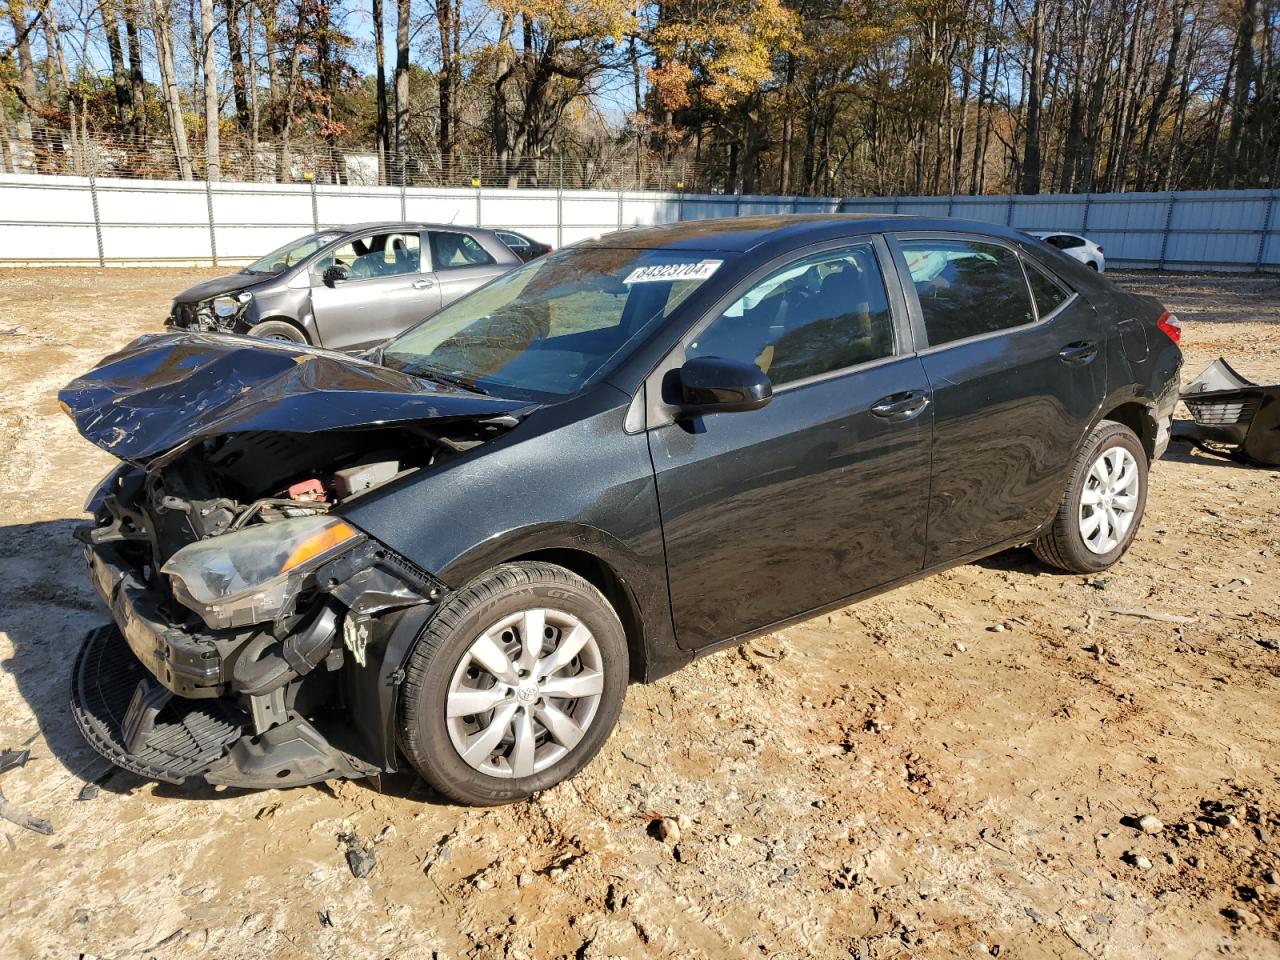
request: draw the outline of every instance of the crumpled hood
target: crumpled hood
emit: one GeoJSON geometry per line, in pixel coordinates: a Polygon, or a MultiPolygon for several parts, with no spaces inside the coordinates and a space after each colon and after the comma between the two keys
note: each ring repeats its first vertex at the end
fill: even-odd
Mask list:
{"type": "Polygon", "coordinates": [[[322,349],[219,334],[174,333],[143,336],[64,387],[58,399],[85,438],[119,458],[140,463],[192,439],[247,431],[312,432],[408,422],[486,418],[530,409],[530,403],[452,390],[389,368],[322,349]]]}
{"type": "Polygon", "coordinates": [[[241,272],[207,280],[188,288],[174,298],[175,303],[198,303],[216,296],[237,291],[254,289],[278,278],[280,274],[252,274],[241,272]]]}

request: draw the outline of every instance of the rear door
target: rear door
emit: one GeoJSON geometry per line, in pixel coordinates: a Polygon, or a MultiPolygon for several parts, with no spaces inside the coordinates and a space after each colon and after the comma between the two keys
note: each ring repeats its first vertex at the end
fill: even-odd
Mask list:
{"type": "Polygon", "coordinates": [[[750,412],[712,414],[676,421],[660,401],[649,406],[649,443],[656,474],[674,620],[679,644],[689,650],[753,631],[918,571],[924,557],[931,421],[927,384],[920,360],[914,356],[900,288],[883,280],[889,249],[877,238],[815,248],[761,269],[710,312],[645,386],[650,398],[661,396],[662,374],[694,356],[720,356],[754,363],[768,374],[776,391],[768,406],[750,412]]]}
{"type": "Polygon", "coordinates": [[[433,279],[424,272],[420,235],[415,231],[385,231],[375,233],[341,244],[317,260],[309,269],[312,308],[322,345],[334,349],[356,349],[386,340],[440,307],[440,296],[433,279]],[[324,281],[324,273],[331,266],[341,267],[347,276],[330,287],[324,281]]]}
{"type": "Polygon", "coordinates": [[[983,236],[903,234],[893,240],[933,401],[933,469],[928,511],[928,565],[947,562],[1032,533],[1053,514],[1064,490],[1073,459],[1102,401],[1105,379],[1099,320],[1090,304],[1013,244],[983,236]]]}
{"type": "Polygon", "coordinates": [[[454,231],[432,230],[426,232],[431,258],[431,267],[440,298],[440,307],[446,306],[511,268],[511,264],[499,264],[480,242],[468,234],[454,231]]]}

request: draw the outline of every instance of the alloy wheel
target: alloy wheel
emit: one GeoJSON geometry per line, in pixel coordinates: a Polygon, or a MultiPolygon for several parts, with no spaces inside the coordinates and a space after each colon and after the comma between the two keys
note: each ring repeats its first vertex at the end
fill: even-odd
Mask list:
{"type": "Polygon", "coordinates": [[[1105,450],[1095,459],[1086,476],[1079,507],[1079,531],[1086,547],[1095,554],[1107,554],[1125,539],[1134,521],[1138,504],[1140,477],[1137,461],[1129,450],[1121,446],[1114,446],[1105,450]]]}
{"type": "Polygon", "coordinates": [[[536,607],[509,615],[493,624],[471,643],[451,676],[445,708],[448,733],[455,751],[471,767],[492,777],[523,778],[543,771],[565,757],[579,743],[598,711],[604,689],[603,661],[595,636],[577,617],[562,611],[536,607]]]}

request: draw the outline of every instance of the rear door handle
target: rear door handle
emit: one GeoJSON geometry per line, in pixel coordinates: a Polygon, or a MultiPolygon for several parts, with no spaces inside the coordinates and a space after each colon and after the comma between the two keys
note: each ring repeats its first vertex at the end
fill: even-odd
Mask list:
{"type": "Polygon", "coordinates": [[[412,285],[413,289],[424,290],[432,288],[435,284],[435,282],[427,277],[416,281],[412,285]]]}
{"type": "Polygon", "coordinates": [[[1077,341],[1066,345],[1059,350],[1058,355],[1063,362],[1070,364],[1084,364],[1090,362],[1096,357],[1098,350],[1096,342],[1090,341],[1077,341]]]}
{"type": "Polygon", "coordinates": [[[881,399],[871,406],[871,414],[881,418],[896,421],[908,420],[920,414],[930,402],[930,394],[924,390],[915,390],[892,394],[881,399]]]}

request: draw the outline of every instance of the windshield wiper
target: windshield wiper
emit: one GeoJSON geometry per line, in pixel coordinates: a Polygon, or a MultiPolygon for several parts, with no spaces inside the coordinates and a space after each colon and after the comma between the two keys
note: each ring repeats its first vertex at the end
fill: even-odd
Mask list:
{"type": "Polygon", "coordinates": [[[491,395],[488,391],[472,382],[468,382],[462,378],[430,365],[409,365],[407,372],[443,384],[460,388],[481,395],[491,395]]]}

